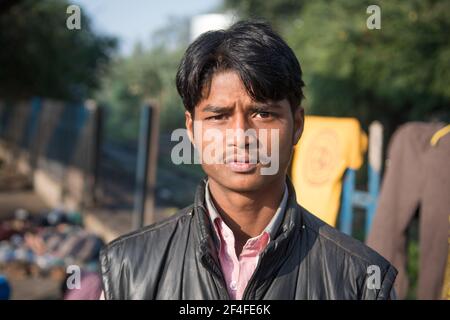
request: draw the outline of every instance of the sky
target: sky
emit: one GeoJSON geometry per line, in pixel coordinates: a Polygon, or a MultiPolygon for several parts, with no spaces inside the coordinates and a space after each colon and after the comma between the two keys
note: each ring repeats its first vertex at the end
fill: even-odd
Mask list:
{"type": "Polygon", "coordinates": [[[144,45],[149,43],[151,34],[155,31],[166,25],[170,21],[170,17],[177,16],[182,17],[205,13],[211,13],[222,4],[223,0],[163,0],[161,1],[153,0],[75,0],[70,3],[79,5],[82,11],[84,10],[92,20],[94,28],[100,32],[116,36],[120,39],[119,50],[122,54],[127,55],[131,52],[136,42],[140,41],[144,45]]]}

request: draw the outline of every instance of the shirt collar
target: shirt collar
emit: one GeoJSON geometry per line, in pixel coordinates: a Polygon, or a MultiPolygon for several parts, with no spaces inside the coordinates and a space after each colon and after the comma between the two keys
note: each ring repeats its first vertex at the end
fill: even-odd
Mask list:
{"type": "MultiPolygon", "coordinates": [[[[288,190],[286,182],[285,184],[285,188],[284,192],[283,197],[273,217],[269,223],[266,227],[263,232],[268,232],[270,239],[274,239],[279,228],[282,223],[287,203],[288,197],[288,190]]],[[[209,183],[207,180],[205,188],[205,202],[208,213],[214,227],[216,219],[222,219],[219,212],[215,207],[209,190],[209,183]]],[[[217,232],[216,228],[213,229],[217,232]]]]}

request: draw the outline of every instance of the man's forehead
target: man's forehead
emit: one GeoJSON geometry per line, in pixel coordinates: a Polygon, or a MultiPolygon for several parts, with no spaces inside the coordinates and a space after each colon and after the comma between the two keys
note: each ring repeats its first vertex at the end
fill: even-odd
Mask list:
{"type": "Polygon", "coordinates": [[[214,100],[216,105],[218,103],[222,104],[230,104],[234,100],[245,100],[252,101],[252,97],[248,93],[238,74],[233,71],[225,71],[214,74],[209,84],[205,84],[203,91],[203,100],[214,100]]]}
{"type": "Polygon", "coordinates": [[[227,70],[223,71],[219,71],[214,73],[211,79],[211,91],[216,90],[233,89],[237,89],[245,91],[245,87],[238,73],[234,70],[227,70]]]}
{"type": "Polygon", "coordinates": [[[270,108],[281,108],[286,104],[289,108],[289,103],[287,99],[283,99],[278,101],[269,100],[263,101],[257,101],[249,94],[237,72],[233,70],[228,70],[215,73],[213,76],[209,85],[205,85],[203,93],[203,99],[200,100],[195,109],[202,112],[218,111],[219,109],[233,109],[237,107],[242,108],[255,108],[259,107],[270,108]]]}

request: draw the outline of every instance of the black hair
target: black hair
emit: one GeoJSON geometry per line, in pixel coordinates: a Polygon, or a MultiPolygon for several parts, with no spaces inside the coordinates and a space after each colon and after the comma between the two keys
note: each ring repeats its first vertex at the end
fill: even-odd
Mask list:
{"type": "Polygon", "coordinates": [[[299,106],[303,97],[303,91],[304,83],[302,79],[302,72],[300,64],[291,48],[286,43],[267,23],[260,21],[241,21],[232,25],[229,29],[207,32],[199,36],[187,49],[180,63],[176,77],[176,86],[185,107],[189,112],[193,113],[195,107],[209,92],[212,76],[217,72],[229,70],[236,71],[252,99],[259,102],[274,101],[289,99],[292,111],[299,106]]]}

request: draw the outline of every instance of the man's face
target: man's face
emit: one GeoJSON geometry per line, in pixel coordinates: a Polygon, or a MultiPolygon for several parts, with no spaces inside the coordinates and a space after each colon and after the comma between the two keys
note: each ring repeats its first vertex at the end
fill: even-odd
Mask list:
{"type": "Polygon", "coordinates": [[[202,167],[208,177],[223,187],[238,192],[247,192],[256,191],[268,186],[280,179],[284,179],[294,146],[298,141],[301,135],[303,127],[303,109],[298,107],[293,115],[288,100],[272,101],[264,103],[256,102],[247,94],[246,90],[237,73],[232,70],[215,74],[211,81],[209,96],[205,96],[195,108],[194,117],[186,111],[186,126],[192,141],[196,147],[198,152],[203,152],[206,148],[209,154],[213,154],[216,160],[221,157],[223,162],[205,163],[209,161],[202,161],[202,167]],[[260,159],[260,154],[267,154],[271,162],[278,161],[276,165],[260,159]],[[257,162],[250,155],[250,150],[255,150],[255,145],[258,152],[257,162]],[[221,140],[211,139],[211,135],[205,134],[208,130],[221,140]],[[256,135],[243,135],[245,131],[256,133],[256,135]],[[276,168],[275,172],[270,172],[269,168],[276,168]],[[260,153],[262,146],[264,146],[264,153],[260,153]],[[196,129],[201,126],[201,131],[196,129]]]}

